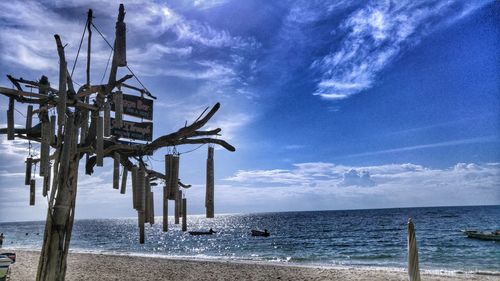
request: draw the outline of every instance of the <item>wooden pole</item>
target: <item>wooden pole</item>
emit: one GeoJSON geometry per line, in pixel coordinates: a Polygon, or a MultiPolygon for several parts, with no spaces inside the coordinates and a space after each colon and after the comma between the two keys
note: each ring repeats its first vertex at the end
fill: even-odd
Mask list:
{"type": "Polygon", "coordinates": [[[97,129],[96,136],[96,166],[101,167],[103,166],[103,117],[99,116],[97,120],[97,124],[96,129],[97,129]]]}
{"type": "Polygon", "coordinates": [[[27,109],[26,126],[26,133],[28,136],[30,129],[31,131],[32,125],[33,107],[33,105],[28,105],[27,109]]]}
{"type": "Polygon", "coordinates": [[[187,231],[187,200],[188,199],[184,198],[182,200],[182,231],[187,231]]]}
{"type": "Polygon", "coordinates": [[[167,185],[169,183],[166,183],[166,184],[163,188],[163,219],[163,232],[167,232],[168,230],[168,189],[167,185]]]}
{"type": "Polygon", "coordinates": [[[207,170],[206,175],[207,176],[206,183],[206,217],[209,218],[213,218],[214,216],[214,162],[213,158],[214,154],[214,148],[210,146],[208,148],[207,166],[207,170]]]}
{"type": "Polygon", "coordinates": [[[7,113],[7,139],[10,140],[14,140],[14,99],[13,97],[9,97],[9,103],[7,113]]]}
{"type": "Polygon", "coordinates": [[[32,164],[32,160],[34,160],[30,157],[26,159],[26,163],[25,180],[25,185],[30,185],[31,181],[32,164]]]}
{"type": "Polygon", "coordinates": [[[116,152],[114,154],[113,176],[113,188],[115,189],[119,189],[119,178],[120,158],[120,154],[116,152]]]}
{"type": "Polygon", "coordinates": [[[36,183],[34,179],[33,178],[30,182],[30,201],[29,205],[31,206],[35,205],[35,185],[36,183]]]}
{"type": "MultiPolygon", "coordinates": [[[[115,29],[116,37],[114,47],[114,49],[116,61],[117,66],[122,67],[127,66],[126,55],[126,25],[124,21],[123,20],[121,21],[117,21],[116,24],[116,31],[115,29]]],[[[120,6],[120,10],[123,10],[124,8],[121,4],[120,6]]]]}
{"type": "Polygon", "coordinates": [[[66,112],[67,84],[67,66],[65,58],[64,49],[60,39],[59,35],[55,35],[55,39],[56,39],[59,56],[60,63],[59,64],[59,90],[58,95],[59,99],[57,104],[58,126],[62,127],[65,123],[66,116],[66,112]]]}
{"type": "Polygon", "coordinates": [[[122,176],[121,187],[120,192],[121,194],[125,194],[126,193],[127,177],[128,171],[126,167],[124,166],[123,165],[122,176]]]}

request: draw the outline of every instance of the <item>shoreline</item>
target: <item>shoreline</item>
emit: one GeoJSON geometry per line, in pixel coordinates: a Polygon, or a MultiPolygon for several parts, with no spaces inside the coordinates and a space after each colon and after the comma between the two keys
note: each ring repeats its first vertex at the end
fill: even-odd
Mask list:
{"type": "MultiPolygon", "coordinates": [[[[70,251],[68,258],[68,265],[67,280],[109,280],[128,280],[133,276],[133,280],[260,280],[379,280],[408,280],[407,271],[403,268],[393,268],[362,266],[331,266],[291,264],[257,261],[204,259],[133,254],[126,253],[122,254],[114,253],[78,252],[70,251]]],[[[14,250],[17,254],[17,261],[11,268],[11,280],[34,280],[40,252],[36,250],[4,248],[3,250],[14,250]]],[[[422,278],[426,280],[500,280],[500,273],[492,272],[453,272],[429,270],[421,270],[422,278]]]]}

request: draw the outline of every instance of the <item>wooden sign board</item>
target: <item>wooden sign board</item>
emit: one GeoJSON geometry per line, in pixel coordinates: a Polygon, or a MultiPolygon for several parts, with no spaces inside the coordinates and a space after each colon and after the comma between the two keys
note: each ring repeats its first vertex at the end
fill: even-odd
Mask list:
{"type": "Polygon", "coordinates": [[[122,121],[123,125],[121,128],[115,128],[115,124],[116,120],[113,118],[111,118],[111,122],[112,126],[111,133],[113,135],[125,138],[132,139],[148,141],[152,141],[153,129],[153,122],[142,122],[122,121]]]}
{"type": "MultiPolygon", "coordinates": [[[[153,120],[153,100],[148,99],[132,95],[123,94],[123,98],[122,102],[123,106],[123,113],[129,115],[149,120],[153,120]]],[[[115,111],[115,106],[113,102],[111,102],[111,110],[115,111]]]]}

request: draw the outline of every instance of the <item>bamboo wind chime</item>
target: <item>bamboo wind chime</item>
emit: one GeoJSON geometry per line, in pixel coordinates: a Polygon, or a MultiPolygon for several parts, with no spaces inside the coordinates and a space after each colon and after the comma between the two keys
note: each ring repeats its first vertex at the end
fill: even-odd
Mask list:
{"type": "Polygon", "coordinates": [[[205,202],[206,212],[206,217],[209,218],[214,218],[214,148],[211,146],[208,147],[207,165],[206,170],[206,198],[205,202]]]}

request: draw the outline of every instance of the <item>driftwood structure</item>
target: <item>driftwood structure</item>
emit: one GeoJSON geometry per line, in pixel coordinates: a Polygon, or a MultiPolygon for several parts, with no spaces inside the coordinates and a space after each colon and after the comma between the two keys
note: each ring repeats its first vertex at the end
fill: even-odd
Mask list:
{"type": "Polygon", "coordinates": [[[143,157],[151,155],[157,150],[164,147],[173,147],[186,144],[210,144],[207,162],[207,184],[206,197],[207,217],[213,217],[213,145],[219,145],[229,151],[235,151],[234,147],[225,141],[214,137],[219,135],[221,129],[206,130],[202,129],[220,108],[219,102],[192,123],[172,133],[152,139],[152,122],[135,122],[125,120],[125,115],[152,120],[152,107],[155,97],[145,89],[126,84],[127,80],[135,76],[127,65],[126,54],[126,30],[124,5],[119,6],[114,45],[109,44],[114,51],[108,80],[106,84],[91,85],[90,73],[92,30],[97,28],[93,23],[92,9],[88,13],[86,28],[88,39],[86,77],[86,83],[78,89],[74,88],[72,75],[68,70],[63,43],[59,35],[54,35],[59,61],[58,89],[52,88],[47,77],[43,76],[38,82],[7,76],[16,89],[0,87],[0,94],[8,97],[7,128],[0,129],[0,133],[7,134],[8,141],[18,138],[41,143],[39,156],[30,154],[26,160],[25,185],[29,185],[29,204],[34,206],[36,183],[33,170],[36,166],[42,179],[43,196],[48,196],[48,208],[42,249],[37,272],[37,280],[56,281],[65,280],[67,257],[74,220],[80,160],[84,160],[86,175],[92,175],[95,166],[102,167],[105,158],[113,161],[113,187],[123,195],[126,191],[128,172],[132,183],[133,207],[137,211],[140,244],[145,242],[145,223],[155,224],[153,187],[163,183],[163,231],[168,231],[168,200],[175,200],[175,224],[182,216],[182,230],[187,230],[187,202],[180,189],[191,187],[179,181],[179,154],[173,153],[165,155],[165,173],[154,171],[143,161],[143,157]],[[27,116],[25,128],[14,127],[15,102],[27,104],[27,116]],[[127,67],[131,73],[117,80],[116,76],[118,67],[127,67]],[[139,96],[127,95],[121,91],[125,89],[138,92],[139,96]],[[142,108],[130,108],[134,102],[141,103],[142,108]],[[23,86],[33,89],[38,89],[38,93],[24,90],[23,86]],[[39,123],[33,126],[33,117],[38,117],[39,123]],[[147,142],[138,142],[132,140],[142,140],[147,142]]]}

